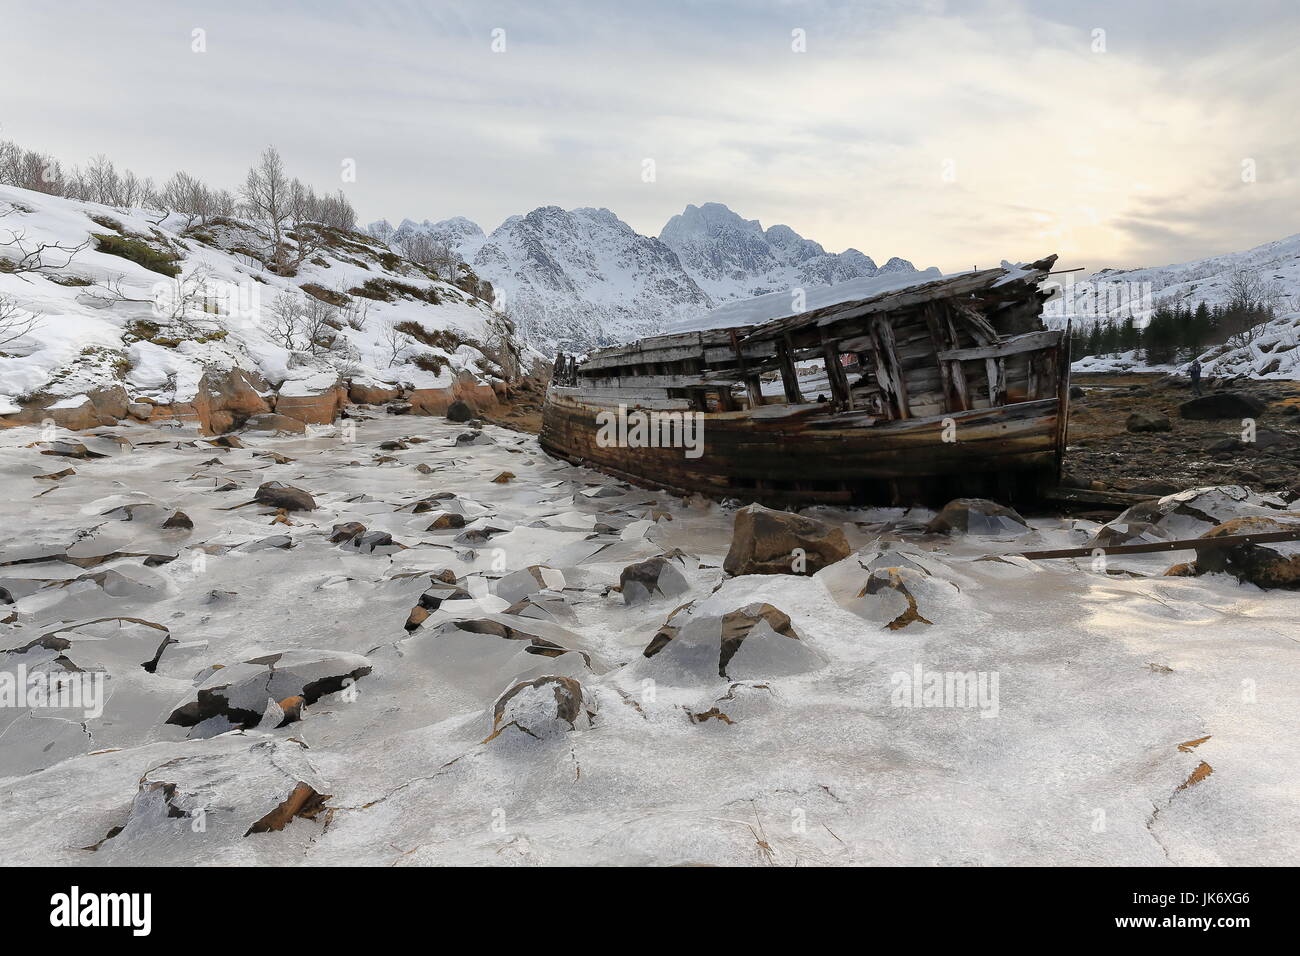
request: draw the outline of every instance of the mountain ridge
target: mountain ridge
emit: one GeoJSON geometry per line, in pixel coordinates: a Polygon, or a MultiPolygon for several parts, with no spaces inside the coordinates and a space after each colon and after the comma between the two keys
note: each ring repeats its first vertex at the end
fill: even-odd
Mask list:
{"type": "Polygon", "coordinates": [[[657,237],[640,234],[608,208],[540,206],[524,214],[509,216],[489,234],[469,219],[458,216],[436,221],[404,219],[395,229],[384,219],[371,224],[368,230],[397,244],[419,232],[447,246],[493,285],[525,337],[540,349],[579,352],[660,332],[680,322],[696,318],[725,303],[793,288],[826,286],[880,274],[918,272],[910,261],[892,256],[883,266],[853,247],[834,254],[782,223],[764,229],[759,220],[747,220],[721,203],[703,203],[670,218],[657,237]]]}

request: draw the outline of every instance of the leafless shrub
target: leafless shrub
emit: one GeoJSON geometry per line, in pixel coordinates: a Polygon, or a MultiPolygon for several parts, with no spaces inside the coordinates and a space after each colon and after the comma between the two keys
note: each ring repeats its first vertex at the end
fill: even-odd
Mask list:
{"type": "Polygon", "coordinates": [[[274,341],[291,351],[322,355],[346,350],[350,343],[337,333],[347,324],[344,309],[303,294],[287,291],[275,297],[268,310],[270,318],[267,333],[274,341]]]}
{"type": "Polygon", "coordinates": [[[25,232],[7,230],[10,238],[6,241],[0,241],[0,272],[19,273],[37,273],[49,270],[57,271],[66,268],[75,256],[89,246],[92,240],[88,239],[75,246],[55,243],[32,242],[27,239],[25,232]],[[52,258],[59,261],[47,261],[47,256],[52,258]]]}
{"type": "Polygon", "coordinates": [[[387,368],[404,362],[406,355],[412,347],[412,342],[409,336],[397,328],[396,324],[390,324],[385,329],[381,338],[381,342],[388,357],[387,368]]]}
{"type": "Polygon", "coordinates": [[[413,231],[397,243],[401,253],[408,259],[429,270],[439,278],[448,281],[455,279],[458,273],[461,260],[446,244],[421,231],[413,231]]]}
{"type": "Polygon", "coordinates": [[[38,312],[32,312],[21,307],[13,297],[6,295],[0,295],[0,348],[18,340],[33,332],[41,323],[43,316],[38,312]]]}
{"type": "Polygon", "coordinates": [[[1243,267],[1233,272],[1229,279],[1228,288],[1229,304],[1232,318],[1231,325],[1227,330],[1229,343],[1238,348],[1246,347],[1261,334],[1266,323],[1274,317],[1276,309],[1282,304],[1284,297],[1282,287],[1275,281],[1266,281],[1255,271],[1243,267]]]}

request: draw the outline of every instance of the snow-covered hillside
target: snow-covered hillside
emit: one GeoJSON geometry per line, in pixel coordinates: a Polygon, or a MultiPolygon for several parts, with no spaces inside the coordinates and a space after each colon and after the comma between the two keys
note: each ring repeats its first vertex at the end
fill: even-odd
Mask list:
{"type": "MultiPolygon", "coordinates": [[[[757,220],[746,220],[720,203],[691,206],[668,222],[658,238],[642,236],[608,209],[541,207],[523,216],[510,217],[489,235],[463,216],[436,222],[404,220],[391,234],[392,242],[420,231],[445,244],[494,286],[529,340],[544,350],[584,351],[592,347],[629,341],[702,316],[719,305],[776,292],[827,286],[880,274],[910,274],[916,271],[909,261],[893,257],[882,267],[854,248],[836,255],[781,224],[764,230],[757,220]]],[[[388,235],[387,223],[375,223],[371,229],[388,235]]]]}
{"type": "MultiPolygon", "coordinates": [[[[1280,312],[1300,310],[1300,233],[1243,251],[1215,256],[1179,264],[1128,270],[1105,269],[1089,277],[1078,293],[1079,305],[1086,305],[1092,296],[1106,296],[1109,286],[1128,284],[1149,284],[1152,304],[1179,303],[1194,306],[1203,301],[1210,306],[1226,304],[1232,299],[1230,286],[1234,272],[1244,269],[1256,274],[1265,286],[1273,286],[1280,312]]],[[[1116,301],[1112,294],[1109,301],[1116,301]]]]}
{"type": "MultiPolygon", "coordinates": [[[[1191,308],[1203,302],[1211,308],[1232,303],[1234,276],[1244,270],[1255,277],[1254,294],[1278,314],[1251,334],[1235,337],[1232,342],[1207,348],[1198,357],[1207,377],[1237,377],[1300,380],[1300,259],[1300,233],[1246,250],[1179,264],[1131,270],[1103,270],[1080,283],[1067,286],[1069,310],[1095,316],[1122,315],[1132,302],[1143,301],[1149,307],[1179,305],[1191,308]]],[[[1073,363],[1077,372],[1176,371],[1184,370],[1190,361],[1166,365],[1152,365],[1137,351],[1114,355],[1086,356],[1073,363]]],[[[1050,326],[1064,322],[1050,304],[1045,318],[1050,326]]]]}
{"type": "Polygon", "coordinates": [[[126,210],[0,186],[0,300],[10,318],[0,321],[0,415],[13,421],[48,417],[78,423],[118,417],[124,405],[146,417],[184,407],[203,420],[207,414],[200,386],[242,371],[268,411],[284,398],[282,411],[320,397],[329,406],[352,385],[391,398],[397,393],[447,391],[459,384],[487,387],[503,370],[483,350],[499,355],[504,325],[489,303],[491,290],[466,270],[456,284],[439,281],[367,235],[306,225],[291,233],[294,257],[305,242],[303,261],[280,276],[258,258],[267,240],[248,222],[220,217],[185,228],[184,217],[143,210],[126,210]],[[43,245],[42,268],[25,271],[18,259],[43,245]]]}

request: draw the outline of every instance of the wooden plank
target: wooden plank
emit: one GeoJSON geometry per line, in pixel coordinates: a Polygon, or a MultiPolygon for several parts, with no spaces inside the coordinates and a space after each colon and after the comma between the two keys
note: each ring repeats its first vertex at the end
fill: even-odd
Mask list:
{"type": "Polygon", "coordinates": [[[888,398],[894,413],[893,417],[900,419],[912,417],[908,407],[907,393],[894,347],[893,331],[887,316],[877,316],[872,319],[871,330],[875,345],[874,350],[878,382],[888,398]]]}
{"type": "Polygon", "coordinates": [[[846,374],[840,360],[838,348],[834,342],[828,339],[823,342],[823,360],[834,400],[843,407],[853,409],[853,399],[849,388],[846,374]]]}
{"type": "Polygon", "coordinates": [[[1061,331],[1048,330],[1023,334],[989,344],[966,349],[943,349],[938,352],[938,359],[949,361],[962,361],[995,358],[1052,348],[1060,342],[1061,331]]]}
{"type": "Polygon", "coordinates": [[[1170,551],[1191,550],[1199,551],[1271,542],[1300,541],[1300,525],[1295,530],[1206,537],[1129,545],[1120,545],[1104,547],[1084,547],[1022,552],[1015,554],[1033,560],[1082,557],[1090,557],[1099,550],[1107,556],[1137,554],[1161,553],[1170,551]]]}
{"type": "Polygon", "coordinates": [[[793,346],[788,336],[785,336],[778,346],[778,354],[781,364],[781,376],[787,401],[792,404],[797,404],[803,402],[798,383],[798,379],[792,356],[793,346]]]}

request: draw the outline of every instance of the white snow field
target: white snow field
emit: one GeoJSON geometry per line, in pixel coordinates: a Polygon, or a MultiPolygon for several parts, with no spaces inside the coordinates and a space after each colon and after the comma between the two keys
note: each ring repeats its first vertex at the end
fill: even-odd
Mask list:
{"type": "MultiPolygon", "coordinates": [[[[6,865],[457,864],[908,864],[1295,865],[1300,824],[1300,592],[1263,591],[1224,575],[1162,577],[1179,555],[1033,562],[985,555],[1088,543],[1098,524],[1038,518],[997,535],[924,533],[928,511],[811,509],[808,514],[842,525],[855,553],[811,576],[724,576],[734,510],[635,488],[548,458],[522,433],[358,411],[354,427],[315,428],[306,438],[245,434],[241,447],[224,447],[187,429],[131,424],[75,436],[25,425],[0,432],[0,692],[0,824],[6,865]],[[25,672],[103,679],[103,713],[15,703],[13,677],[25,672]],[[669,591],[629,605],[616,588],[625,566],[678,549],[669,591]],[[723,660],[720,616],[764,602],[790,617],[788,629],[770,614],[723,660]],[[260,484],[277,481],[309,492],[315,509],[286,511],[250,502],[260,484]],[[935,676],[971,675],[973,696],[933,695],[935,676]],[[920,618],[893,629],[908,614],[904,591],[864,587],[874,570],[912,594],[920,618]],[[365,535],[332,543],[334,525],[359,521],[365,535]],[[662,651],[643,655],[671,613],[678,610],[662,651]],[[162,527],[178,509],[193,527],[162,527]]],[[[1279,504],[1228,490],[1198,497],[1216,516],[1276,511],[1279,504]]],[[[1156,536],[1204,529],[1180,510],[1156,536]]]]}

